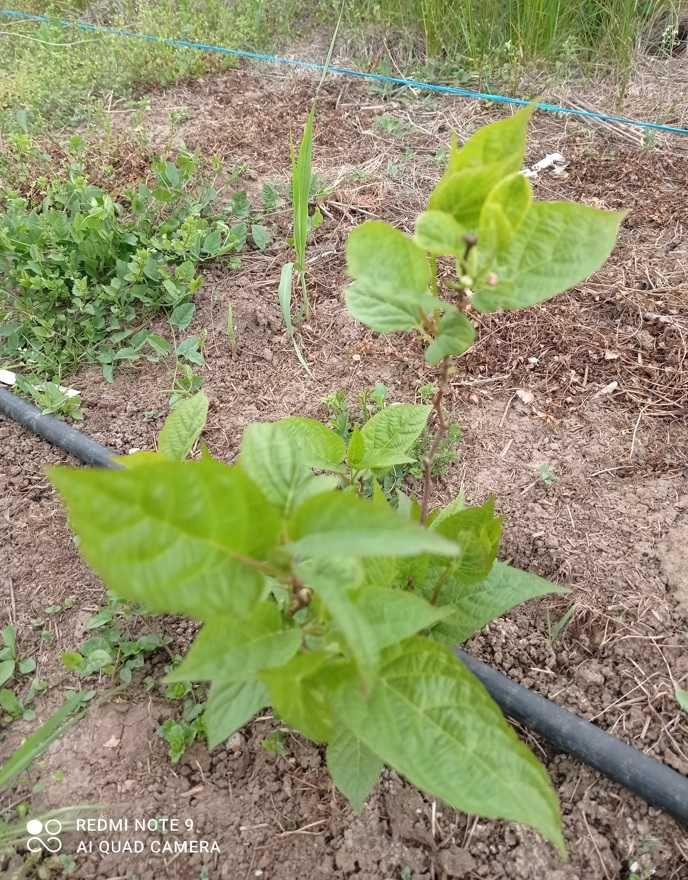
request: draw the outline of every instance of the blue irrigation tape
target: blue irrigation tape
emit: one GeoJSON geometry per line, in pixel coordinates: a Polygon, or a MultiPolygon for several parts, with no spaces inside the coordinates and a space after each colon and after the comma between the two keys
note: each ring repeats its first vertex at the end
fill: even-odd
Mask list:
{"type": "MultiPolygon", "coordinates": [[[[57,24],[63,27],[76,27],[83,30],[121,37],[139,39],[181,49],[190,49],[275,64],[284,64],[305,69],[331,73],[376,82],[504,104],[525,105],[531,103],[526,99],[481,92],[456,86],[444,85],[368,72],[335,65],[326,65],[283,56],[224,47],[188,40],[162,37],[158,35],[140,33],[96,24],[81,20],[68,20],[39,15],[34,15],[11,9],[1,9],[1,16],[30,21],[57,24]]],[[[688,136],[688,129],[644,120],[638,120],[619,115],[562,106],[539,101],[537,107],[542,110],[623,124],[678,135],[688,136]]]]}

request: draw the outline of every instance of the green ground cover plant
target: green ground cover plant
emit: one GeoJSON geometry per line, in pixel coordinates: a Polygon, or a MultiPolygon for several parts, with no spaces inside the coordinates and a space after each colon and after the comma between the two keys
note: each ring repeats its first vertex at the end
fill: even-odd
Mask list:
{"type": "MultiPolygon", "coordinates": [[[[219,210],[215,188],[201,177],[198,158],[182,151],[175,161],[159,159],[153,163],[151,186],[142,183],[118,199],[88,181],[78,160],[73,163],[66,178],[51,182],[39,204],[6,192],[0,217],[0,272],[6,281],[0,290],[0,358],[4,366],[57,381],[85,362],[101,363],[104,376],[111,382],[116,365],[145,358],[155,361],[173,352],[169,341],[141,324],[161,312],[175,331],[185,331],[194,316],[193,295],[202,283],[198,268],[206,261],[224,257],[236,264],[236,254],[244,248],[249,232],[247,223],[219,210]]],[[[203,365],[199,337],[187,337],[177,347],[177,355],[194,364],[203,365]]]]}
{"type": "MultiPolygon", "coordinates": [[[[63,125],[74,126],[92,118],[111,106],[112,100],[133,100],[143,87],[163,85],[233,66],[233,58],[190,50],[181,50],[155,42],[127,39],[102,33],[86,32],[73,27],[63,28],[55,21],[39,24],[1,18],[0,27],[0,131],[34,132],[63,125]]],[[[277,31],[279,18],[264,0],[243,0],[230,4],[217,0],[205,0],[201,3],[172,0],[139,3],[134,0],[121,0],[104,11],[92,10],[77,2],[46,3],[18,0],[7,6],[32,13],[73,20],[80,18],[109,26],[149,34],[236,47],[264,45],[270,32],[277,31]]]]}
{"type": "Polygon", "coordinates": [[[325,747],[328,767],[336,785],[359,810],[386,763],[423,790],[465,812],[529,824],[563,850],[559,804],[545,770],[516,735],[486,691],[450,649],[517,604],[561,589],[548,581],[497,560],[502,524],[492,500],[470,507],[461,496],[443,507],[433,507],[433,459],[449,428],[443,405],[455,359],[471,346],[475,334],[471,313],[530,307],[587,278],[610,254],[623,215],[565,202],[534,202],[529,181],[521,173],[530,108],[476,132],[462,148],[453,142],[446,170],[417,221],[413,237],[381,221],[368,221],[349,235],[347,306],[354,317],[379,333],[412,332],[421,338],[426,362],[438,371],[431,404],[385,406],[345,438],[319,421],[299,416],[247,426],[237,462],[227,465],[203,450],[197,460],[184,460],[203,430],[206,411],[202,392],[178,404],[158,450],[120,458],[120,471],[52,468],[50,478],[64,499],[82,554],[117,596],[153,612],[189,615],[203,625],[187,654],[167,675],[167,682],[208,682],[210,687],[203,722],[212,749],[268,705],[284,724],[325,747]],[[422,491],[417,499],[399,494],[394,507],[374,480],[370,496],[362,490],[365,476],[406,463],[430,420],[433,439],[422,461],[422,491]]]}

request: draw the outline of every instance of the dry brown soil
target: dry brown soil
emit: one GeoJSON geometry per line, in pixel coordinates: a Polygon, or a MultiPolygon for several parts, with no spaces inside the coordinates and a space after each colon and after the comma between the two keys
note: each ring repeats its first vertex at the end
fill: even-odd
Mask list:
{"type": "MultiPolygon", "coordinates": [[[[480,340],[452,379],[451,408],[464,433],[459,459],[437,485],[437,501],[449,499],[462,485],[472,503],[494,493],[505,520],[504,558],[571,587],[570,597],[529,604],[488,627],[469,647],[496,667],[683,773],[688,773],[688,718],[675,705],[674,685],[687,687],[688,383],[685,361],[688,330],[688,158],[673,149],[643,150],[606,130],[540,113],[534,123],[528,160],[559,150],[570,163],[564,176],[544,172],[535,185],[540,198],[566,197],[629,210],[614,257],[592,280],[543,307],[480,319],[480,340]],[[573,618],[554,641],[551,628],[574,602],[573,618]],[[547,463],[556,479],[547,487],[537,473],[547,463]]],[[[561,799],[570,860],[565,863],[530,830],[455,813],[387,771],[359,817],[354,815],[329,781],[320,750],[287,733],[283,757],[267,752],[260,743],[277,723],[264,716],[212,753],[196,744],[177,767],[171,766],[156,727],[176,706],[135,686],[89,714],[32,769],[28,785],[10,793],[0,805],[19,800],[39,781],[32,810],[93,803],[129,819],[165,816],[194,820],[195,835],[218,842],[221,855],[75,855],[78,879],[333,878],[424,880],[443,877],[571,880],[688,879],[688,836],[673,821],[585,767],[523,733],[548,768],[561,799]]],[[[414,400],[421,385],[432,379],[413,344],[400,337],[381,339],[353,322],[343,305],[343,244],[351,227],[372,215],[409,226],[438,172],[437,151],[446,146],[452,127],[462,136],[505,111],[465,101],[385,93],[337,79],[320,94],[314,153],[316,169],[334,188],[321,199],[325,219],[308,254],[314,314],[299,336],[313,376],[300,369],[282,327],[275,296],[281,265],[288,257],[288,211],[275,214],[275,242],[265,254],[250,253],[234,273],[218,265],[209,267],[191,331],[208,330],[204,376],[211,407],[205,438],[213,454],[230,461],[247,422],[295,413],[324,417],[324,395],[341,388],[350,396],[383,381],[395,400],[414,400]],[[224,330],[227,304],[233,305],[239,347],[233,353],[224,330]],[[385,133],[374,120],[383,112],[398,117],[401,136],[385,133]]],[[[2,613],[16,623],[24,649],[35,656],[42,676],[65,685],[58,654],[80,644],[85,620],[104,599],[103,587],[81,562],[43,468],[65,457],[8,421],[0,421],[0,513],[3,529],[0,571],[2,613]],[[47,605],[75,593],[77,604],[52,620],[54,642],[40,642],[29,624],[47,605]]],[[[289,170],[288,135],[298,136],[314,87],[310,78],[237,70],[154,96],[142,130],[154,145],[185,145],[249,168],[240,185],[254,195],[265,180],[285,180],[289,170]],[[169,112],[185,107],[190,114],[181,129],[170,129],[169,112]]],[[[122,368],[111,387],[91,368],[70,379],[82,391],[86,432],[120,452],[153,446],[173,380],[172,363],[122,368]]],[[[179,648],[188,643],[193,627],[171,618],[161,623],[179,648]]],[[[27,730],[17,723],[8,730],[0,753],[5,754],[27,730]]],[[[65,836],[65,852],[73,852],[79,838],[97,842],[99,834],[65,836]]],[[[20,853],[0,868],[9,877],[22,863],[20,853]]],[[[41,719],[59,698],[59,687],[39,709],[41,719]]]]}

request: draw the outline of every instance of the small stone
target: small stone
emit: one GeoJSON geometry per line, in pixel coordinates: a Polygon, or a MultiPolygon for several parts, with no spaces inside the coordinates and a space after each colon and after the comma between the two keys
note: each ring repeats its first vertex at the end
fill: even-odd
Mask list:
{"type": "Polygon", "coordinates": [[[526,389],[517,389],[516,394],[518,397],[524,404],[529,405],[534,402],[534,394],[530,390],[526,389]]]}
{"type": "Polygon", "coordinates": [[[116,736],[113,736],[103,744],[103,747],[109,749],[116,749],[120,744],[120,738],[116,736]]]}
{"type": "Polygon", "coordinates": [[[229,738],[226,744],[228,750],[234,752],[238,752],[242,750],[245,744],[244,738],[241,733],[237,731],[229,738]]]}
{"type": "Polygon", "coordinates": [[[599,669],[594,664],[586,663],[576,669],[575,675],[576,679],[583,685],[592,687],[596,686],[600,687],[604,685],[605,678],[599,669]]]}
{"type": "Polygon", "coordinates": [[[451,850],[444,850],[439,853],[438,860],[440,866],[446,874],[451,877],[460,878],[466,877],[469,873],[475,870],[476,864],[474,859],[467,850],[460,848],[456,848],[451,850]]]}
{"type": "Polygon", "coordinates": [[[272,362],[273,358],[273,354],[271,350],[267,348],[261,350],[260,355],[262,358],[268,362],[272,362]]]}

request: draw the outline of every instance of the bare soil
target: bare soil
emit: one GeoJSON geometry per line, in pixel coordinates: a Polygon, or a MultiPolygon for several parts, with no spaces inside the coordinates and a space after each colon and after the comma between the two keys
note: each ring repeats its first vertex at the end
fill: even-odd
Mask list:
{"type": "MultiPolygon", "coordinates": [[[[534,124],[528,162],[558,150],[570,162],[564,176],[544,172],[535,183],[539,198],[577,198],[588,203],[629,209],[617,249],[608,264],[582,287],[528,312],[481,317],[479,341],[452,380],[452,415],[464,429],[459,460],[437,483],[437,501],[450,499],[462,486],[472,503],[494,494],[506,521],[502,557],[572,588],[570,596],[530,604],[489,626],[469,647],[499,669],[681,772],[688,773],[688,717],[675,705],[674,686],[688,687],[688,381],[685,362],[688,327],[688,210],[685,197],[688,157],[670,148],[642,149],[606,129],[539,113],[534,124]],[[554,639],[556,623],[574,602],[573,618],[554,639]],[[547,464],[556,478],[546,486],[537,469],[547,464]]],[[[688,835],[668,817],[522,731],[548,768],[561,799],[570,861],[564,862],[530,830],[460,814],[424,796],[390,771],[356,817],[330,783],[320,749],[287,732],[284,755],[271,754],[260,745],[278,722],[264,715],[213,753],[197,743],[174,768],[155,730],[177,707],[135,685],[88,715],[31,770],[29,784],[5,798],[5,806],[43,785],[32,797],[32,812],[76,804],[102,804],[102,814],[138,819],[166,816],[193,820],[195,831],[176,835],[217,841],[221,854],[98,853],[99,839],[123,839],[121,834],[75,833],[64,837],[67,854],[82,840],[94,843],[94,852],[74,856],[78,878],[263,878],[275,880],[316,877],[417,880],[447,877],[534,880],[688,879],[688,835]]],[[[274,214],[275,240],[266,253],[248,253],[238,271],[209,267],[191,332],[208,331],[203,374],[211,408],[205,439],[215,456],[232,460],[247,422],[295,413],[324,417],[324,395],[342,388],[350,397],[381,381],[395,400],[412,400],[433,374],[422,367],[415,347],[399,336],[383,340],[352,321],[343,305],[343,244],[351,227],[371,216],[409,226],[441,168],[436,158],[454,128],[461,136],[504,111],[475,103],[382,92],[337,79],[319,95],[314,154],[316,169],[333,188],[321,199],[325,219],[308,254],[314,314],[299,336],[313,375],[301,371],[281,324],[275,296],[281,265],[288,258],[288,210],[274,214]],[[224,327],[228,303],[233,305],[239,346],[232,352],[224,327]],[[385,133],[374,120],[384,112],[400,119],[401,136],[385,133]]],[[[104,600],[104,588],[79,560],[60,505],[44,477],[44,466],[67,458],[10,422],[0,422],[0,509],[4,530],[0,554],[0,593],[7,615],[55,689],[39,708],[43,719],[66,683],[59,652],[79,646],[86,618],[104,600]],[[41,642],[29,624],[49,605],[73,593],[79,601],[52,621],[54,642],[41,642]]],[[[314,90],[311,78],[237,70],[154,96],[143,127],[153,146],[217,153],[228,168],[246,162],[249,170],[237,186],[256,194],[265,180],[287,180],[289,133],[297,137],[314,90]],[[169,112],[188,107],[188,123],[171,128],[169,112]]],[[[153,447],[174,378],[172,363],[122,368],[110,387],[91,367],[70,380],[82,392],[86,432],[120,452],[153,447]]],[[[190,641],[194,626],[179,619],[161,621],[179,651],[190,641]]],[[[28,725],[13,724],[0,747],[3,756],[19,742],[28,725]]],[[[25,858],[20,852],[1,868],[9,878],[25,858]]],[[[127,833],[148,843],[160,835],[127,833]]]]}

